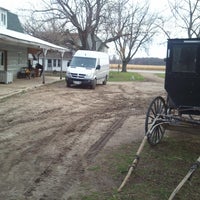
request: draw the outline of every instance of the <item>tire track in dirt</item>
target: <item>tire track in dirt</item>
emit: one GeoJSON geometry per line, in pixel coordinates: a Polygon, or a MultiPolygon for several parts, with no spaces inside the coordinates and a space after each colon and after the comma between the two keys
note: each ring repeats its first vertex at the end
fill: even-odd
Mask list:
{"type": "MultiPolygon", "coordinates": [[[[45,182],[49,180],[49,176],[55,176],[54,170],[57,165],[64,164],[63,160],[66,154],[70,154],[71,149],[74,147],[85,133],[92,123],[94,121],[98,118],[99,119],[103,119],[108,111],[110,113],[111,108],[108,106],[110,108],[109,110],[106,108],[100,111],[95,109],[86,115],[75,121],[69,126],[59,133],[60,135],[65,134],[69,135],[69,138],[71,138],[71,142],[67,144],[66,148],[63,148],[61,153],[57,155],[57,157],[52,160],[49,164],[39,175],[39,176],[34,178],[33,182],[29,188],[24,192],[24,197],[31,197],[36,190],[40,188],[41,183],[45,184],[45,182]],[[74,134],[75,133],[78,135],[74,136],[74,134]]],[[[101,137],[87,150],[86,154],[79,156],[74,160],[70,163],[68,163],[68,170],[64,173],[66,174],[64,178],[61,176],[60,181],[64,187],[65,192],[70,189],[75,182],[82,176],[86,166],[85,161],[86,159],[88,164],[101,150],[106,144],[109,140],[114,134],[117,129],[121,127],[128,116],[127,114],[122,115],[120,114],[113,124],[109,127],[101,137]],[[78,175],[77,172],[81,172],[78,175]]],[[[116,104],[115,106],[110,106],[117,110],[116,104]]],[[[49,190],[48,193],[54,192],[49,190]]],[[[50,195],[45,194],[46,197],[50,195]]],[[[119,108],[122,108],[121,104],[119,108]]]]}
{"type": "MultiPolygon", "coordinates": [[[[41,171],[39,175],[32,180],[31,186],[28,187],[24,193],[24,197],[29,197],[33,195],[33,192],[37,190],[37,187],[40,187],[41,182],[44,182],[47,177],[52,175],[53,171],[53,167],[54,169],[56,165],[63,163],[63,157],[64,157],[72,150],[74,145],[81,139],[81,135],[86,131],[92,122],[92,120],[94,121],[95,119],[92,114],[93,113],[87,113],[89,114],[83,116],[70,124],[67,128],[63,126],[54,134],[50,138],[50,140],[45,140],[44,144],[37,145],[30,151],[36,151],[40,152],[41,151],[41,147],[47,144],[50,145],[60,136],[62,137],[62,135],[67,135],[69,139],[68,140],[66,145],[57,156],[52,158],[52,159],[45,168],[41,171]]],[[[74,167],[74,164],[70,163],[69,167],[72,166],[74,167]]],[[[80,164],[79,160],[78,163],[80,164]]],[[[72,180],[71,183],[73,183],[72,180]]],[[[67,183],[64,184],[67,185],[67,183]]]]}
{"type": "Polygon", "coordinates": [[[101,150],[106,144],[109,140],[115,133],[117,129],[118,129],[122,126],[124,122],[128,117],[128,115],[124,115],[126,116],[122,116],[117,119],[116,120],[111,126],[111,127],[107,129],[108,130],[104,133],[105,134],[101,136],[100,139],[95,142],[89,149],[85,155],[84,155],[88,163],[91,162],[91,161],[101,150]]]}
{"type": "MultiPolygon", "coordinates": [[[[73,189],[81,180],[85,176],[88,166],[101,151],[110,139],[114,136],[117,131],[131,115],[140,113],[143,106],[144,99],[140,100],[141,91],[133,89],[132,85],[124,84],[114,84],[103,87],[97,87],[95,91],[80,89],[67,89],[63,86],[57,90],[57,86],[49,87],[48,102],[42,106],[41,103],[45,102],[45,97],[39,94],[46,92],[41,89],[40,93],[31,94],[24,95],[18,99],[18,104],[22,104],[27,97],[25,107],[17,109],[19,115],[11,116],[15,114],[12,112],[8,117],[13,120],[8,124],[8,131],[4,131],[4,135],[16,130],[16,135],[0,144],[1,149],[5,148],[2,158],[7,162],[3,167],[8,178],[6,184],[0,184],[3,188],[0,197],[4,199],[19,197],[18,199],[44,199],[48,200],[55,199],[67,199],[67,197],[73,189]],[[26,109],[30,108],[27,104],[32,98],[36,100],[37,104],[33,104],[27,117],[18,118],[22,115],[26,115],[26,109]],[[25,125],[27,128],[30,123],[30,129],[26,132],[18,133],[25,125]],[[8,176],[17,172],[17,179],[14,180],[8,176]],[[9,193],[8,185],[12,189],[16,190],[15,194],[9,193]],[[20,168],[27,169],[25,176],[20,168]],[[22,186],[15,185],[18,179],[22,186]],[[39,116],[35,109],[39,107],[39,116]],[[55,94],[51,93],[51,87],[53,88],[55,94]],[[8,154],[10,156],[9,160],[5,159],[8,154]],[[10,166],[9,170],[6,170],[6,166],[10,166]],[[41,124],[37,123],[42,120],[41,124]]],[[[12,111],[12,102],[10,99],[8,109],[12,111]]]]}
{"type": "MultiPolygon", "coordinates": [[[[61,112],[59,111],[63,108],[62,107],[58,107],[56,108],[55,108],[43,111],[40,114],[39,112],[34,115],[33,114],[31,115],[27,115],[30,117],[26,117],[26,118],[22,116],[18,119],[19,118],[15,118],[17,117],[13,115],[13,118],[5,119],[4,119],[2,124],[3,124],[2,128],[0,124],[0,130],[4,131],[9,129],[11,127],[22,124],[31,122],[35,121],[39,121],[43,119],[47,118],[47,117],[50,113],[61,112]]],[[[31,109],[29,112],[31,113],[31,109]]]]}
{"type": "Polygon", "coordinates": [[[39,173],[37,177],[35,177],[25,191],[24,194],[25,197],[30,197],[32,196],[34,191],[36,191],[38,187],[40,187],[41,182],[44,182],[49,180],[45,180],[51,176],[52,176],[53,170],[57,164],[58,165],[59,165],[63,163],[63,159],[72,149],[75,143],[79,140],[80,140],[80,135],[74,135],[74,131],[75,132],[80,129],[80,124],[83,123],[82,130],[83,132],[84,130],[84,126],[86,130],[87,128],[87,126],[91,123],[89,122],[86,124],[84,120],[86,116],[85,116],[83,117],[82,117],[72,123],[66,128],[63,130],[63,127],[60,128],[60,132],[59,130],[48,143],[48,145],[51,145],[51,143],[55,142],[59,135],[61,136],[67,134],[69,138],[67,143],[60,153],[53,157],[46,167],[39,173]],[[78,128],[77,126],[76,128],[76,124],[79,124],[78,128]]]}

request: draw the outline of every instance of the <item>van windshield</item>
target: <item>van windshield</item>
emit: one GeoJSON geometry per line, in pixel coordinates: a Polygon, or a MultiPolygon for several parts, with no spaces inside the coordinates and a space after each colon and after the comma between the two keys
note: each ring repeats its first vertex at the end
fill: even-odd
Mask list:
{"type": "Polygon", "coordinates": [[[70,64],[71,67],[78,67],[91,68],[95,68],[96,64],[96,58],[92,58],[80,57],[73,57],[73,58],[70,64]]]}

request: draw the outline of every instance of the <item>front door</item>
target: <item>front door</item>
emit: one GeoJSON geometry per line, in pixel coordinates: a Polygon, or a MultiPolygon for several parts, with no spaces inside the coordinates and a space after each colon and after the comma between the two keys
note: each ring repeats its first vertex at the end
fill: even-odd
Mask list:
{"type": "Polygon", "coordinates": [[[0,50],[0,71],[7,71],[7,52],[2,50],[0,50]]]}

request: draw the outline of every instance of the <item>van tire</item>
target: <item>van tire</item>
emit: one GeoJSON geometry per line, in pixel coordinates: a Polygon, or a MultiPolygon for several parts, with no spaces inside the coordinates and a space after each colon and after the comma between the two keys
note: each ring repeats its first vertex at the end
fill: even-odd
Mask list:
{"type": "Polygon", "coordinates": [[[96,88],[97,80],[95,78],[92,82],[91,87],[91,89],[95,89],[96,88]]]}
{"type": "Polygon", "coordinates": [[[67,87],[71,87],[71,85],[68,80],[66,84],[67,87]]]}
{"type": "Polygon", "coordinates": [[[107,74],[102,84],[105,85],[107,84],[107,74]]]}

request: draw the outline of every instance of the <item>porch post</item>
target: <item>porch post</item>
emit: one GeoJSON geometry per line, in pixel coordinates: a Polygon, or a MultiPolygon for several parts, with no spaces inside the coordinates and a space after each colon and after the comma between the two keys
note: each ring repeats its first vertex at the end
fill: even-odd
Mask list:
{"type": "Polygon", "coordinates": [[[43,49],[43,58],[42,62],[43,68],[43,72],[42,74],[43,82],[41,83],[45,84],[45,73],[46,59],[47,52],[48,50],[47,49],[43,49]]]}
{"type": "Polygon", "coordinates": [[[62,79],[62,75],[63,63],[64,52],[61,52],[61,64],[60,75],[60,79],[62,79]]]}

